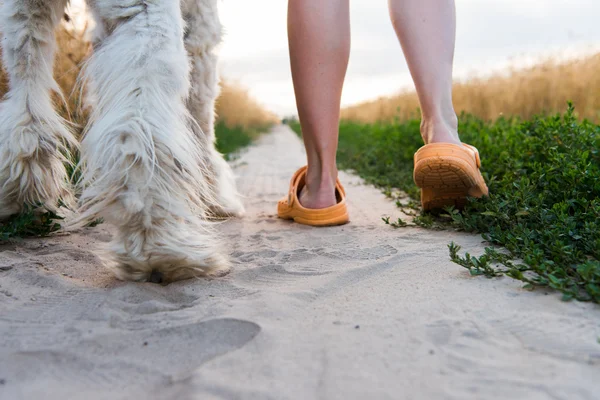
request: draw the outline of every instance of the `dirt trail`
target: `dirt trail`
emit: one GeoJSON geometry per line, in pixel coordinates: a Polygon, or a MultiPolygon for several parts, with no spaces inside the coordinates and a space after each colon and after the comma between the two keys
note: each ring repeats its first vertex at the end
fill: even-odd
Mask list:
{"type": "Polygon", "coordinates": [[[396,207],[375,188],[363,184],[359,178],[344,173],[340,176],[347,189],[352,223],[342,227],[315,229],[275,219],[275,204],[286,192],[290,176],[304,161],[301,142],[287,127],[277,127],[233,162],[241,190],[246,197],[248,217],[219,225],[236,270],[226,278],[211,281],[197,280],[163,286],[117,282],[104,270],[91,250],[110,239],[110,232],[105,225],[73,235],[0,246],[0,399],[129,399],[134,398],[181,399],[597,399],[600,392],[600,308],[592,304],[562,303],[556,293],[522,291],[521,283],[508,279],[471,278],[465,270],[449,261],[446,245],[453,240],[477,255],[483,247],[479,236],[414,228],[395,230],[382,224],[381,215],[401,216],[396,207]]]}

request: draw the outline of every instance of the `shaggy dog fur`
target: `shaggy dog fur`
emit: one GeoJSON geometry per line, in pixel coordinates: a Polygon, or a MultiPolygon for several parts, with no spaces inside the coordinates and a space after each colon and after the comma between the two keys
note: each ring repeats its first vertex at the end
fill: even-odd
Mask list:
{"type": "MultiPolygon", "coordinates": [[[[228,272],[228,263],[221,255],[213,230],[207,220],[209,214],[239,215],[244,211],[236,191],[232,171],[214,146],[214,103],[218,94],[216,58],[212,51],[222,38],[216,0],[86,0],[97,25],[94,42],[94,53],[85,65],[82,80],[86,87],[91,114],[81,145],[79,214],[71,224],[76,227],[100,216],[117,227],[117,232],[110,248],[108,263],[119,279],[142,281],[171,281],[201,275],[218,275],[228,272]]],[[[0,107],[0,219],[21,212],[24,205],[40,206],[55,211],[60,203],[70,206],[75,201],[65,167],[69,151],[79,146],[66,123],[53,109],[52,92],[61,93],[51,71],[56,47],[54,33],[69,0],[0,0],[0,27],[3,32],[3,61],[9,76],[10,90],[0,107]]]]}

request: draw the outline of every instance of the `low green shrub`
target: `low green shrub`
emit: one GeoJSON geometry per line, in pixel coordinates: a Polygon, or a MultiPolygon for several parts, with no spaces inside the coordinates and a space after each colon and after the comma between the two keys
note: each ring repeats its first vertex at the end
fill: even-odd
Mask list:
{"type": "MultiPolygon", "coordinates": [[[[489,247],[482,256],[459,255],[460,247],[452,242],[449,246],[451,259],[466,268],[474,275],[494,276],[505,275],[525,282],[528,287],[547,286],[562,292],[565,300],[575,299],[600,303],[600,126],[576,119],[573,108],[570,104],[566,114],[523,121],[504,117],[490,124],[469,115],[461,115],[459,129],[462,140],[479,148],[483,163],[482,170],[490,189],[490,196],[482,199],[471,199],[463,212],[449,209],[440,216],[425,214],[417,216],[416,223],[428,227],[453,227],[463,231],[480,233],[493,247],[489,247]]],[[[422,145],[418,119],[405,122],[365,124],[341,122],[338,161],[341,168],[354,170],[368,181],[386,189],[399,187],[415,201],[398,204],[406,209],[417,204],[419,192],[412,179],[413,154],[422,145]]],[[[300,131],[296,123],[293,128],[300,131]]]]}

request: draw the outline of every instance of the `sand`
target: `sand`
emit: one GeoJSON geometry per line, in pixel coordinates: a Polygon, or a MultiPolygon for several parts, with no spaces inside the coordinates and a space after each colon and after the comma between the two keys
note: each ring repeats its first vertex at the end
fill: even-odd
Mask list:
{"type": "Polygon", "coordinates": [[[600,306],[575,302],[563,303],[556,292],[523,290],[521,283],[510,279],[472,278],[465,270],[449,261],[447,244],[453,240],[475,255],[481,253],[484,245],[480,236],[412,228],[395,230],[382,224],[381,215],[402,216],[395,206],[376,189],[343,172],[340,177],[347,187],[352,223],[343,227],[316,229],[275,219],[275,202],[286,193],[289,177],[304,161],[301,142],[287,127],[277,127],[233,162],[249,213],[244,219],[226,222],[218,226],[236,269],[224,279],[184,281],[166,286],[118,282],[101,265],[93,250],[111,238],[110,228],[104,225],[66,236],[27,240],[0,246],[0,399],[498,399],[599,399],[600,391],[600,306]]]}

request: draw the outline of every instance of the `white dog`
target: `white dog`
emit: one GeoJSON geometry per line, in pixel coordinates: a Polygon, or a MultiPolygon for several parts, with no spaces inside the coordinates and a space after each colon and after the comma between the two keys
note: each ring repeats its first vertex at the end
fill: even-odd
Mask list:
{"type": "MultiPolygon", "coordinates": [[[[86,0],[97,25],[93,54],[85,66],[83,77],[92,112],[81,146],[81,191],[78,224],[100,217],[116,226],[117,233],[111,246],[109,263],[118,278],[139,281],[171,281],[201,275],[218,275],[228,272],[228,263],[221,254],[207,218],[209,214],[238,215],[243,212],[230,168],[214,147],[214,103],[218,93],[216,57],[212,52],[221,39],[221,28],[217,12],[217,0],[86,0]]],[[[41,205],[53,211],[60,204],[71,205],[74,199],[65,168],[70,151],[78,146],[67,122],[59,117],[53,107],[52,92],[61,92],[53,77],[52,65],[56,47],[54,32],[61,20],[69,0],[0,0],[0,28],[3,34],[3,60],[10,79],[10,90],[0,107],[0,219],[21,212],[24,205],[41,205]]]]}

